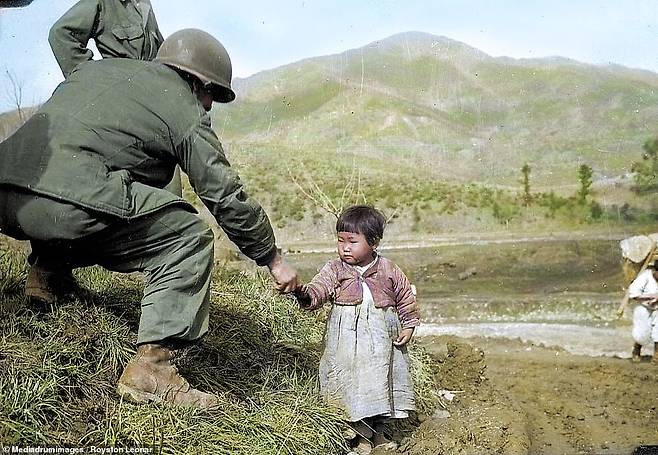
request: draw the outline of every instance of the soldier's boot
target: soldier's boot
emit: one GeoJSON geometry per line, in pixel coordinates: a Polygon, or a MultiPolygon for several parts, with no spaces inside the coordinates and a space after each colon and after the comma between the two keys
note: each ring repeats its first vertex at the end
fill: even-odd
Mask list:
{"type": "Polygon", "coordinates": [[[642,345],[638,343],[635,343],[633,348],[632,355],[632,361],[637,363],[641,361],[641,349],[642,345]]]}
{"type": "Polygon", "coordinates": [[[652,361],[654,364],[658,364],[658,342],[654,342],[654,352],[653,356],[652,361]]]}
{"type": "Polygon", "coordinates": [[[143,344],[138,347],[136,355],[127,365],[117,384],[117,392],[125,400],[136,403],[165,402],[176,405],[196,407],[202,409],[207,409],[219,405],[217,396],[194,389],[189,384],[179,373],[172,361],[175,356],[175,351],[158,344],[143,344]]]}
{"type": "Polygon", "coordinates": [[[38,260],[30,267],[25,286],[25,296],[32,302],[44,308],[51,307],[61,298],[77,289],[77,283],[70,268],[65,266],[57,266],[46,264],[38,260]]]}

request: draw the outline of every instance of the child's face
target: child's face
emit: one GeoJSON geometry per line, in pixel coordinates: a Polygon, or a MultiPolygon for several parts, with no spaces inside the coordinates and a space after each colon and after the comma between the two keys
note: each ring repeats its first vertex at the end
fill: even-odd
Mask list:
{"type": "Polygon", "coordinates": [[[351,265],[364,266],[370,263],[374,258],[374,249],[376,245],[373,246],[369,245],[364,235],[359,233],[345,232],[338,232],[337,236],[338,252],[341,260],[351,265]]]}

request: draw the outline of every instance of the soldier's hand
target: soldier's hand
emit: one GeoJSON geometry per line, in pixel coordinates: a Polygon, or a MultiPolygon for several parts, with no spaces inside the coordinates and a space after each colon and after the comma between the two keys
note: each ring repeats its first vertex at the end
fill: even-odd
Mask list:
{"type": "Polygon", "coordinates": [[[276,284],[278,290],[285,293],[289,293],[298,288],[300,284],[297,272],[294,268],[288,265],[280,254],[277,254],[268,266],[270,272],[276,284]]]}

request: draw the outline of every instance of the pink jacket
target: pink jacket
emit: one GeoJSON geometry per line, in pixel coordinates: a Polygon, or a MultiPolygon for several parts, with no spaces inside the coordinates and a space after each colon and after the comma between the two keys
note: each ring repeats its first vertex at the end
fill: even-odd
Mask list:
{"type": "Polygon", "coordinates": [[[419,325],[419,308],[408,279],[398,266],[384,257],[379,256],[374,264],[360,276],[356,269],[339,259],[330,260],[305,287],[305,294],[312,300],[308,309],[317,309],[330,300],[339,305],[357,305],[363,302],[363,291],[362,282],[367,283],[377,308],[395,307],[403,329],[419,325]]]}

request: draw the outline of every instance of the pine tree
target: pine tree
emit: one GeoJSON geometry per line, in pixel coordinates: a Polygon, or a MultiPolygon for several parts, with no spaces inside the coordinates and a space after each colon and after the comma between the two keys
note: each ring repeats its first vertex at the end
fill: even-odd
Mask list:
{"type": "Polygon", "coordinates": [[[525,163],[523,167],[521,168],[522,176],[521,182],[523,187],[522,204],[525,208],[529,206],[532,200],[532,196],[530,190],[530,176],[531,168],[528,163],[525,163]]]}
{"type": "Polygon", "coordinates": [[[577,200],[580,205],[585,205],[587,198],[591,193],[593,171],[591,167],[583,163],[578,170],[578,178],[580,183],[580,187],[577,193],[577,200]]]}
{"type": "Polygon", "coordinates": [[[658,136],[647,140],[643,145],[644,152],[642,157],[642,161],[632,163],[631,169],[634,173],[634,178],[637,191],[648,191],[658,189],[658,136]]]}

